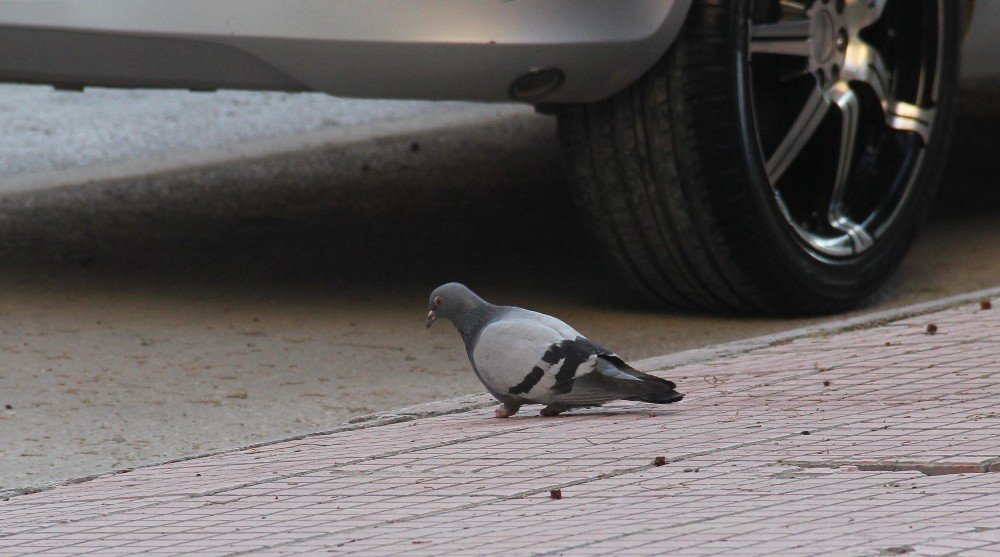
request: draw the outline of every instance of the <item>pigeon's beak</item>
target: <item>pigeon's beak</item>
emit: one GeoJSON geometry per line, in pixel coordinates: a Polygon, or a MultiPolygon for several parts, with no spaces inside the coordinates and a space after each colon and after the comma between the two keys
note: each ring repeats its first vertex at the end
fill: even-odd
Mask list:
{"type": "Polygon", "coordinates": [[[432,308],[428,313],[426,323],[426,328],[429,328],[434,322],[437,318],[435,312],[432,308]]]}

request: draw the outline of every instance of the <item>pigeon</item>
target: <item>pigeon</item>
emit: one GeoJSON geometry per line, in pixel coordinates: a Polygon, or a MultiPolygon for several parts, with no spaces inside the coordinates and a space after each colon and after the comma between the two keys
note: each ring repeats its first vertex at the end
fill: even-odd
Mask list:
{"type": "Polygon", "coordinates": [[[674,382],[635,370],[615,353],[589,340],[563,321],[551,316],[518,307],[491,305],[464,285],[452,282],[439,287],[431,293],[426,324],[428,329],[439,317],[450,320],[461,335],[475,373],[488,390],[502,404],[494,411],[497,418],[506,418],[515,414],[523,404],[544,404],[540,416],[556,416],[571,408],[596,406],[619,399],[661,404],[679,402],[684,395],[676,391],[674,382]]]}

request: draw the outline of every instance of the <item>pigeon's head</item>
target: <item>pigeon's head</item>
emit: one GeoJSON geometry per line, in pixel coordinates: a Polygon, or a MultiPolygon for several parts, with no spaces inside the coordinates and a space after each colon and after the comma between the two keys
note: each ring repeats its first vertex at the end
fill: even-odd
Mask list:
{"type": "Polygon", "coordinates": [[[453,282],[445,284],[435,289],[431,294],[429,300],[429,310],[426,323],[428,328],[439,318],[446,318],[454,322],[456,318],[483,304],[483,300],[463,284],[453,282]]]}

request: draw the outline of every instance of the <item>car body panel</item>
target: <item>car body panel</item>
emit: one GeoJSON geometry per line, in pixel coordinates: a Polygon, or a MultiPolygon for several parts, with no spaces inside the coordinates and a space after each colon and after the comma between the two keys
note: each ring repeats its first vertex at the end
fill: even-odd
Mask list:
{"type": "Polygon", "coordinates": [[[234,88],[320,91],[343,96],[508,101],[511,85],[521,76],[541,69],[558,69],[565,76],[562,85],[538,100],[548,102],[585,102],[607,97],[635,81],[661,57],[678,34],[692,0],[551,0],[530,2],[503,0],[214,0],[0,0],[0,81],[51,83],[70,88],[91,85],[134,87],[234,88]]]}
{"type": "MultiPolygon", "coordinates": [[[[560,87],[527,101],[550,103],[587,102],[608,97],[630,85],[660,59],[678,35],[692,0],[339,0],[48,0],[0,0],[0,81],[51,84],[65,88],[91,86],[183,88],[201,90],[225,88],[322,92],[352,97],[509,101],[512,83],[532,71],[555,69],[563,74],[560,87]]],[[[1000,0],[976,1],[965,44],[963,80],[996,83],[1000,74],[1000,52],[995,46],[1000,19],[1000,0]]]]}

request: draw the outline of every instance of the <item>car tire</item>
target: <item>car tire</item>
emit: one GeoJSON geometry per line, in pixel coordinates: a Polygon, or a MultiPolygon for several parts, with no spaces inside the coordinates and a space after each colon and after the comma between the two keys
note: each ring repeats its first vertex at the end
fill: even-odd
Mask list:
{"type": "Polygon", "coordinates": [[[771,0],[694,0],[681,36],[659,63],[635,84],[608,100],[556,109],[572,184],[586,223],[634,291],[656,305],[716,310],[777,314],[816,314],[845,310],[864,302],[898,267],[931,206],[941,174],[953,120],[959,65],[960,3],[949,0],[820,0],[800,2],[771,0]]]}

